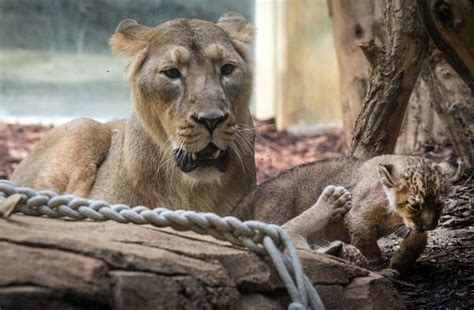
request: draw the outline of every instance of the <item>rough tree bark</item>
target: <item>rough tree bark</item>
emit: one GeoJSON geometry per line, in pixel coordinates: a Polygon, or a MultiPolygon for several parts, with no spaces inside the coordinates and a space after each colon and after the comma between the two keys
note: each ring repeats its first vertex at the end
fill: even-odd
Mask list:
{"type": "MultiPolygon", "coordinates": [[[[473,109],[471,92],[465,84],[466,78],[461,79],[443,57],[435,57],[430,59],[430,65],[436,68],[436,83],[444,85],[440,90],[442,98],[448,98],[444,109],[434,105],[430,89],[433,84],[427,86],[425,75],[417,79],[407,107],[396,145],[395,153],[402,154],[416,154],[424,151],[427,146],[452,142],[459,157],[465,162],[467,168],[470,164],[472,144],[473,109]],[[455,137],[456,132],[464,136],[455,137]],[[443,114],[439,118],[438,113],[443,114]]],[[[364,95],[367,89],[367,80],[371,71],[369,64],[358,45],[367,46],[366,42],[373,40],[384,40],[384,27],[382,13],[385,7],[386,1],[363,0],[355,3],[339,0],[327,0],[332,20],[334,38],[340,71],[340,83],[343,112],[344,137],[346,141],[351,139],[355,119],[360,112],[364,95]]],[[[466,45],[469,52],[473,53],[472,38],[465,33],[473,34],[474,29],[468,30],[472,23],[466,18],[473,9],[467,1],[440,1],[420,0],[428,3],[428,13],[422,14],[425,18],[429,17],[432,27],[437,26],[428,33],[440,30],[447,34],[452,34],[460,38],[451,41],[466,45]]],[[[448,51],[447,57],[451,64],[456,54],[448,54],[452,49],[444,49],[448,51]]],[[[438,45],[443,48],[444,41],[439,43],[443,36],[436,33],[438,45]]],[[[464,52],[465,58],[471,54],[464,52]]]]}
{"type": "Polygon", "coordinates": [[[378,155],[393,152],[408,103],[411,94],[425,57],[428,44],[428,37],[419,16],[415,2],[408,0],[387,1],[387,7],[385,13],[385,37],[382,44],[378,44],[373,40],[361,45],[362,50],[373,67],[372,73],[368,90],[363,102],[362,110],[356,122],[352,143],[351,151],[352,155],[363,158],[367,158],[378,155]]]}
{"type": "MultiPolygon", "coordinates": [[[[437,144],[445,145],[448,141],[448,137],[446,133],[446,128],[431,105],[430,90],[424,79],[418,78],[414,87],[413,93],[411,95],[396,145],[394,153],[399,154],[419,154],[425,152],[427,147],[431,147],[437,144]]],[[[464,84],[461,79],[460,82],[464,84]]]]}
{"type": "Polygon", "coordinates": [[[450,73],[449,69],[442,71],[435,65],[443,59],[437,52],[429,61],[423,75],[426,82],[430,86],[432,104],[445,125],[449,134],[452,145],[468,170],[472,171],[474,167],[474,44],[474,18],[474,2],[467,0],[417,0],[420,13],[426,29],[436,46],[442,53],[445,59],[464,81],[467,87],[459,84],[446,83],[444,76],[456,76],[456,74],[450,73]]]}
{"type": "MultiPolygon", "coordinates": [[[[333,36],[336,49],[339,70],[340,82],[341,104],[343,112],[343,130],[344,144],[349,148],[355,123],[362,107],[362,102],[367,91],[368,81],[372,69],[370,65],[359,46],[371,40],[384,40],[384,26],[383,15],[386,5],[386,0],[364,0],[358,1],[328,0],[328,6],[332,24],[333,36]]],[[[446,131],[441,121],[437,116],[430,103],[429,89],[423,79],[418,79],[411,96],[396,146],[395,153],[402,154],[420,153],[426,145],[433,145],[433,143],[443,143],[447,141],[446,131]]]]}
{"type": "Polygon", "coordinates": [[[419,10],[427,31],[438,49],[442,51],[446,59],[466,83],[470,89],[472,94],[474,94],[474,15],[474,2],[471,0],[417,0],[419,10]]]}
{"type": "Polygon", "coordinates": [[[467,169],[472,170],[474,167],[474,99],[470,95],[468,87],[463,83],[456,83],[455,79],[448,77],[458,75],[448,66],[439,66],[445,60],[439,51],[435,51],[433,55],[428,59],[427,64],[423,67],[421,76],[428,86],[430,90],[430,95],[432,106],[445,125],[449,135],[451,143],[467,169]],[[454,81],[454,83],[445,83],[448,81],[454,81]]]}
{"type": "Polygon", "coordinates": [[[328,0],[328,6],[329,12],[332,22],[333,36],[338,63],[340,91],[343,116],[343,128],[344,140],[346,144],[350,143],[355,122],[361,109],[363,99],[365,95],[371,71],[370,65],[363,53],[359,47],[360,44],[382,36],[383,24],[383,13],[385,6],[385,0],[376,1],[372,0],[360,0],[356,1],[338,0],[328,0]]]}
{"type": "MultiPolygon", "coordinates": [[[[148,226],[127,225],[110,222],[95,223],[87,221],[79,222],[16,215],[8,219],[0,219],[0,309],[9,309],[285,309],[290,301],[285,289],[276,272],[268,260],[247,251],[209,237],[148,226]]],[[[300,256],[307,275],[317,289],[327,309],[399,309],[404,307],[390,281],[366,270],[346,264],[341,260],[302,249],[300,256]]]]}

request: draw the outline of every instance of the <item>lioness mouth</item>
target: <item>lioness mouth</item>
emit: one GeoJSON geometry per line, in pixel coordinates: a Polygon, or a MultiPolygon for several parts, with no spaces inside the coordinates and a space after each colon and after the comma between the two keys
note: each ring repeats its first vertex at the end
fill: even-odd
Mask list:
{"type": "Polygon", "coordinates": [[[175,158],[177,165],[183,172],[187,173],[192,171],[199,167],[213,167],[217,168],[221,172],[225,172],[227,169],[229,161],[229,155],[227,150],[221,150],[214,145],[213,143],[209,143],[206,147],[199,151],[194,153],[188,152],[179,148],[175,152],[175,158]]]}

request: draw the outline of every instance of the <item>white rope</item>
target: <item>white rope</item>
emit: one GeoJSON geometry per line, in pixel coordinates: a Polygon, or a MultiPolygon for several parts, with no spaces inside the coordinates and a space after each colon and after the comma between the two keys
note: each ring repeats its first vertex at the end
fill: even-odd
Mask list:
{"type": "Polygon", "coordinates": [[[309,280],[305,275],[297,252],[287,232],[278,226],[257,221],[247,221],[243,222],[233,216],[220,217],[213,213],[202,213],[181,210],[173,211],[163,208],[150,209],[143,206],[131,207],[123,204],[111,205],[101,200],[90,200],[71,195],[59,195],[51,190],[36,191],[30,188],[17,186],[13,182],[6,180],[0,180],[0,204],[11,195],[19,194],[23,197],[13,211],[34,216],[45,216],[55,218],[67,217],[77,220],[84,220],[103,221],[110,220],[122,223],[131,223],[140,225],[149,224],[160,228],[171,227],[176,230],[183,231],[190,230],[199,234],[210,235],[217,239],[227,241],[235,245],[247,248],[251,251],[261,255],[269,255],[288,291],[292,301],[287,309],[324,309],[321,299],[309,280]]]}

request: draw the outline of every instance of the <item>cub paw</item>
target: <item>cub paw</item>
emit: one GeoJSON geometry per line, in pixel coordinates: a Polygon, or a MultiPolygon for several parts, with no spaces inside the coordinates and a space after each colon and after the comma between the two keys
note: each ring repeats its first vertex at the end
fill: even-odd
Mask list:
{"type": "Polygon", "coordinates": [[[328,245],[319,247],[315,249],[317,253],[322,253],[334,256],[348,261],[359,267],[364,268],[369,268],[369,263],[365,256],[360,252],[361,251],[352,245],[337,240],[332,242],[328,245]]]}
{"type": "Polygon", "coordinates": [[[336,186],[330,185],[326,187],[318,200],[317,204],[324,205],[328,206],[329,217],[331,222],[337,221],[341,220],[344,215],[348,212],[352,205],[351,199],[352,199],[351,193],[348,190],[341,186],[336,186]]]}

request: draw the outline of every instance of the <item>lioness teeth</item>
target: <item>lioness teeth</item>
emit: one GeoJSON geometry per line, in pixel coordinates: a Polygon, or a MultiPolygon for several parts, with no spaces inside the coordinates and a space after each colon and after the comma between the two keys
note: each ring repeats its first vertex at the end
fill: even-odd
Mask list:
{"type": "Polygon", "coordinates": [[[219,149],[215,151],[212,156],[214,160],[215,159],[219,159],[218,158],[220,155],[221,151],[219,149]]]}
{"type": "Polygon", "coordinates": [[[192,160],[197,160],[197,156],[196,153],[192,153],[191,158],[192,156],[192,160]]]}

